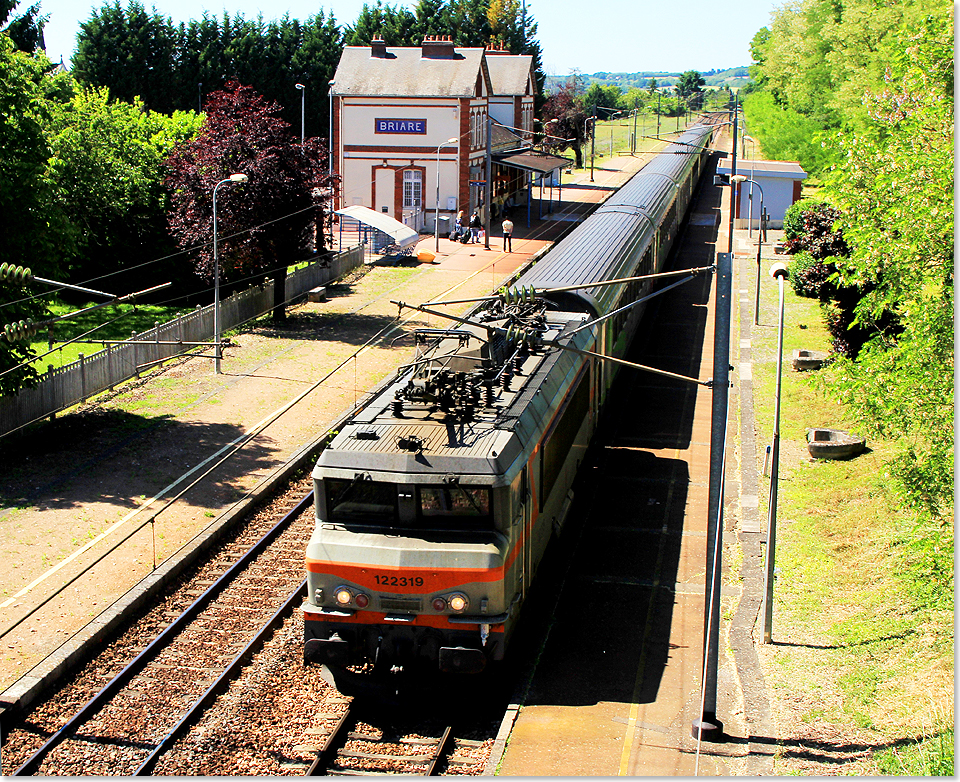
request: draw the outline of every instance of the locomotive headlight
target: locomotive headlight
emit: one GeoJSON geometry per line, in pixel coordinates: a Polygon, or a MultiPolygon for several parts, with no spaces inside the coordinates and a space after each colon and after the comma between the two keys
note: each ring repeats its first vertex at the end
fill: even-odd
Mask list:
{"type": "Polygon", "coordinates": [[[436,597],[432,602],[432,606],[435,611],[440,612],[444,611],[447,606],[446,600],[442,597],[436,597]]]}
{"type": "Polygon", "coordinates": [[[350,604],[353,598],[353,593],[346,587],[340,586],[335,592],[335,598],[337,603],[342,606],[345,606],[350,604]]]}
{"type": "Polygon", "coordinates": [[[366,608],[369,603],[369,598],[366,594],[358,593],[354,599],[356,605],[360,608],[366,608]]]}
{"type": "Polygon", "coordinates": [[[460,593],[456,593],[449,596],[448,601],[451,610],[458,613],[463,612],[468,606],[468,600],[466,596],[460,593]]]}

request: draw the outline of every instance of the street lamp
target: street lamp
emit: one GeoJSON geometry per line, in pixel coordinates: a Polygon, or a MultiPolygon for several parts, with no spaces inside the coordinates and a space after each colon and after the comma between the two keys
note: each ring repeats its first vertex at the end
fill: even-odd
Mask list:
{"type": "Polygon", "coordinates": [[[236,173],[217,183],[213,191],[213,238],[215,285],[214,314],[215,346],[215,374],[221,374],[221,360],[222,356],[221,345],[221,326],[220,311],[219,278],[217,219],[217,191],[221,185],[229,183],[244,183],[248,181],[248,175],[241,173],[236,173]]]}
{"type": "Polygon", "coordinates": [[[301,91],[301,145],[303,145],[305,140],[305,85],[298,82],[295,86],[297,90],[301,91]]]}
{"type": "Polygon", "coordinates": [[[763,633],[763,643],[768,644],[772,642],[773,591],[774,585],[777,511],[779,470],[781,385],[784,320],[784,282],[788,276],[787,266],[782,262],[776,262],[770,270],[770,275],[778,281],[779,293],[779,309],[777,357],[777,369],[774,430],[772,448],[772,467],[768,506],[767,541],[765,572],[765,587],[763,633]]]}
{"type": "MultiPolygon", "coordinates": [[[[757,280],[755,298],[755,325],[759,325],[759,299],[761,255],[762,243],[762,231],[758,230],[757,259],[756,257],[757,269],[757,280]]],[[[764,196],[763,190],[758,182],[743,175],[735,175],[730,178],[732,182],[742,183],[743,182],[749,182],[760,190],[760,218],[762,221],[764,196]]],[[[751,224],[752,226],[752,217],[747,217],[751,224]]],[[[752,206],[752,192],[749,196],[752,206]]]]}
{"type": "Polygon", "coordinates": [[[442,143],[438,146],[436,156],[436,192],[435,215],[435,251],[439,253],[439,235],[440,183],[440,150],[446,146],[457,143],[459,139],[457,137],[453,137],[442,143]]]}

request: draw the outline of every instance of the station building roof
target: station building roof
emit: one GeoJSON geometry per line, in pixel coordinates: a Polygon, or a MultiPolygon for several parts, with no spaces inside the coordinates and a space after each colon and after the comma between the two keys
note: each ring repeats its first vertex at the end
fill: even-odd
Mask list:
{"type": "MultiPolygon", "coordinates": [[[[745,175],[752,171],[756,175],[764,178],[779,179],[804,180],[808,175],[797,162],[744,159],[737,159],[737,173],[745,175]]],[[[717,174],[731,174],[731,158],[727,157],[718,161],[717,174]]]]}
{"type": "Polygon", "coordinates": [[[380,41],[374,41],[371,46],[349,46],[344,48],[334,79],[333,94],[343,96],[411,97],[445,97],[468,98],[490,93],[490,79],[484,63],[484,49],[455,47],[449,41],[428,39],[419,47],[387,47],[380,41]],[[481,88],[481,78],[486,88],[481,88]]]}

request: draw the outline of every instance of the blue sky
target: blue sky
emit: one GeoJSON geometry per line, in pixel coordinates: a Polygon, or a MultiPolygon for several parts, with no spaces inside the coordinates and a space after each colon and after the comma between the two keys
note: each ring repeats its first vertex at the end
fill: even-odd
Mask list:
{"type": "MultiPolygon", "coordinates": [[[[686,0],[681,4],[632,0],[601,0],[593,11],[589,2],[566,0],[530,0],[527,5],[537,23],[546,73],[565,75],[575,68],[587,74],[599,71],[626,72],[653,70],[676,71],[722,69],[750,64],[749,44],[756,32],[767,24],[779,0],[741,0],[736,3],[720,3],[715,0],[686,0]]],[[[363,4],[362,0],[289,0],[285,3],[269,4],[256,0],[141,0],[142,4],[178,21],[201,17],[204,9],[218,15],[225,9],[252,19],[261,13],[266,20],[282,17],[286,11],[294,18],[305,19],[321,10],[332,12],[340,25],[352,24],[363,4]]],[[[92,10],[101,8],[106,0],[39,0],[42,13],[50,17],[46,30],[47,51],[52,60],[70,60],[80,23],[90,17],[92,10]]],[[[23,0],[17,10],[21,12],[37,0],[23,0]]],[[[387,0],[388,4],[411,7],[416,3],[387,0]]],[[[120,0],[125,8],[129,0],[120,0]]]]}

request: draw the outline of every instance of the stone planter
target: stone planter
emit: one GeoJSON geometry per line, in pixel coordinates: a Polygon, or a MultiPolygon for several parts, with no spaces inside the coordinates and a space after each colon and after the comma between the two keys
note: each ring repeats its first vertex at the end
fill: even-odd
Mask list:
{"type": "Polygon", "coordinates": [[[792,365],[795,370],[800,371],[813,370],[820,369],[827,360],[828,354],[824,352],[801,349],[795,349],[793,353],[792,365]]]}
{"type": "Polygon", "coordinates": [[[815,458],[836,460],[851,458],[863,452],[866,446],[866,439],[837,429],[807,429],[807,445],[809,454],[815,458]]]}

